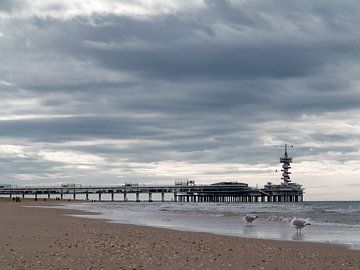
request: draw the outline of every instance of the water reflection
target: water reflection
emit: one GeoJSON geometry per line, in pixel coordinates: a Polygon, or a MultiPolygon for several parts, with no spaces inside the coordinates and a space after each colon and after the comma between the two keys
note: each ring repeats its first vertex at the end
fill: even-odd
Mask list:
{"type": "Polygon", "coordinates": [[[296,232],[298,233],[293,234],[291,238],[292,240],[299,241],[305,240],[305,237],[303,233],[296,232]]]}

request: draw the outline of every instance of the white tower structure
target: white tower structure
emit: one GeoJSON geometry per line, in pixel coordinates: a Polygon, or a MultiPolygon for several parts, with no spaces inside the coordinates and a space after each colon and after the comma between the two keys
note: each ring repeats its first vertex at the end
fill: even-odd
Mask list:
{"type": "MultiPolygon", "coordinates": [[[[280,158],[280,163],[282,163],[282,176],[283,184],[285,185],[287,185],[291,182],[290,177],[291,172],[289,172],[290,167],[291,169],[290,165],[292,162],[292,158],[288,156],[287,149],[288,151],[288,146],[289,145],[285,144],[285,152],[283,156],[283,157],[280,158]]],[[[292,145],[291,147],[293,147],[292,145]]]]}

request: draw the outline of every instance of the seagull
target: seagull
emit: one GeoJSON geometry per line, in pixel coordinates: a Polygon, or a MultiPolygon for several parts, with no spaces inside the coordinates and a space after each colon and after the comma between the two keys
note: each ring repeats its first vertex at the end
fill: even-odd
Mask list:
{"type": "Polygon", "coordinates": [[[244,214],[244,218],[247,222],[247,225],[252,225],[252,222],[259,217],[255,215],[244,214]]]}
{"type": "Polygon", "coordinates": [[[292,223],[296,229],[298,234],[299,231],[301,233],[302,228],[307,227],[305,226],[309,226],[311,225],[307,220],[299,219],[294,218],[293,220],[292,218],[292,223]]]}

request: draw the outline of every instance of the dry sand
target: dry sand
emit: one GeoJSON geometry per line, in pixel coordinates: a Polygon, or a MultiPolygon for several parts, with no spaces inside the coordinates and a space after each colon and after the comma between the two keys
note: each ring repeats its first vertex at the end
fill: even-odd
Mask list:
{"type": "Polygon", "coordinates": [[[67,216],[65,214],[76,214],[80,212],[58,209],[31,208],[21,207],[27,205],[51,205],[59,202],[28,201],[17,203],[3,198],[0,202],[0,269],[154,269],[318,269],[360,269],[360,252],[333,245],[280,241],[249,239],[215,235],[203,233],[184,232],[140,226],[112,224],[99,220],[92,220],[67,216]]]}

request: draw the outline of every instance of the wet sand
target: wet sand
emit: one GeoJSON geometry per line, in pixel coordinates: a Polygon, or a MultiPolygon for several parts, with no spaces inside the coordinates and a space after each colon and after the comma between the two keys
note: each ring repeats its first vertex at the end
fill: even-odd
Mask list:
{"type": "Polygon", "coordinates": [[[71,210],[21,207],[32,205],[44,206],[57,204],[59,201],[36,201],[30,200],[17,203],[7,199],[0,199],[0,269],[360,269],[360,251],[351,250],[335,245],[252,239],[224,236],[202,233],[186,232],[155,228],[130,225],[112,224],[99,220],[86,219],[68,216],[68,214],[80,214],[80,212],[71,210]]]}

